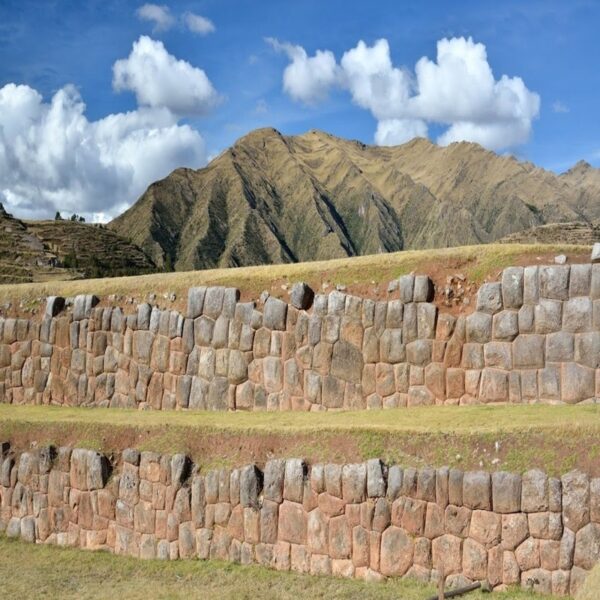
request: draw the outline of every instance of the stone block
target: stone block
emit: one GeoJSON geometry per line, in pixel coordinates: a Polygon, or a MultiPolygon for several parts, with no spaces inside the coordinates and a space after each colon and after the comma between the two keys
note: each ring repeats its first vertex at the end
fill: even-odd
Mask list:
{"type": "Polygon", "coordinates": [[[565,331],[560,331],[555,333],[551,333],[546,336],[546,345],[545,349],[546,355],[546,360],[550,362],[559,362],[572,361],[574,356],[574,335],[565,331]]]}
{"type": "Polygon", "coordinates": [[[561,378],[560,367],[556,365],[552,365],[548,364],[545,368],[538,371],[538,392],[540,400],[553,402],[560,401],[561,397],[560,384],[561,378]]]}
{"type": "Polygon", "coordinates": [[[474,312],[466,318],[466,334],[467,342],[486,343],[490,341],[492,336],[492,317],[490,314],[483,312],[474,312]]]}
{"type": "Polygon", "coordinates": [[[539,275],[540,297],[544,298],[560,300],[567,300],[569,296],[569,283],[570,267],[566,265],[559,266],[555,265],[549,266],[541,266],[539,269],[539,275]]]}
{"type": "Polygon", "coordinates": [[[524,268],[524,283],[523,302],[524,304],[535,305],[539,300],[539,266],[529,266],[524,268]]]}
{"type": "Polygon", "coordinates": [[[432,340],[416,340],[406,344],[407,360],[411,365],[424,366],[431,361],[432,349],[432,340]]]}
{"type": "Polygon", "coordinates": [[[434,288],[433,283],[429,277],[425,275],[417,275],[414,280],[413,302],[431,302],[434,297],[434,288]]]}
{"type": "Polygon", "coordinates": [[[517,474],[505,472],[494,472],[492,475],[492,502],[493,510],[497,513],[515,513],[521,511],[521,476],[517,474]]]}
{"type": "Polygon", "coordinates": [[[512,308],[516,309],[520,308],[523,303],[524,273],[524,269],[521,267],[508,267],[503,270],[502,277],[502,300],[505,308],[512,308]]]}
{"type": "Polygon", "coordinates": [[[513,310],[504,310],[493,315],[492,334],[493,340],[505,341],[512,342],[519,332],[518,316],[518,312],[513,310]]]}
{"type": "Polygon", "coordinates": [[[593,309],[592,300],[588,297],[576,297],[570,299],[564,303],[563,316],[563,330],[575,333],[582,333],[590,330],[592,326],[592,315],[593,309]]]}
{"type": "Polygon", "coordinates": [[[562,363],[561,384],[562,401],[572,404],[595,397],[595,373],[594,369],[571,362],[562,363]]]}
{"type": "Polygon", "coordinates": [[[436,305],[426,302],[422,302],[417,305],[417,336],[421,339],[433,339],[435,336],[436,324],[438,311],[436,305]]]}
{"type": "Polygon", "coordinates": [[[576,362],[591,368],[596,369],[600,367],[600,331],[593,331],[575,335],[574,353],[569,358],[565,358],[564,363],[574,359],[576,362]]]}
{"type": "Polygon", "coordinates": [[[262,489],[262,485],[263,479],[262,474],[255,465],[247,465],[241,470],[240,477],[240,503],[245,507],[258,508],[259,502],[259,495],[262,489]]]}
{"type": "Polygon", "coordinates": [[[463,484],[462,499],[465,506],[472,509],[491,510],[492,506],[491,481],[490,473],[482,471],[469,471],[464,473],[463,480],[463,484]]]}
{"type": "Polygon", "coordinates": [[[502,520],[501,543],[503,548],[509,550],[514,550],[529,536],[528,519],[526,514],[522,513],[513,513],[511,514],[502,514],[502,520]]]}
{"type": "Polygon", "coordinates": [[[569,289],[569,296],[572,298],[580,296],[590,296],[590,291],[592,264],[575,264],[571,265],[569,289]]]}
{"type": "Polygon", "coordinates": [[[288,307],[287,303],[279,299],[270,296],[265,303],[263,317],[263,326],[268,329],[275,330],[285,330],[286,326],[287,311],[288,307]]]}
{"type": "Polygon", "coordinates": [[[493,314],[499,312],[503,306],[502,284],[498,282],[493,282],[491,283],[485,283],[480,286],[477,295],[477,299],[476,310],[493,314]]]}
{"type": "Polygon", "coordinates": [[[272,459],[266,463],[264,471],[264,498],[274,502],[281,503],[283,499],[284,479],[285,478],[286,462],[284,459],[272,459]]]}
{"type": "Polygon", "coordinates": [[[405,574],[412,564],[414,549],[414,540],[400,528],[391,525],[381,536],[381,545],[380,568],[381,573],[386,576],[401,576],[405,574]]]}
{"type": "Polygon", "coordinates": [[[464,575],[470,579],[475,580],[481,580],[487,578],[487,551],[485,547],[473,539],[467,538],[463,544],[463,553],[462,570],[464,575]]]}
{"type": "Polygon", "coordinates": [[[456,536],[449,534],[445,534],[432,540],[432,565],[438,572],[442,571],[446,576],[462,572],[462,548],[463,540],[456,536]]]}
{"type": "Polygon", "coordinates": [[[399,283],[400,301],[406,304],[413,302],[415,280],[415,276],[410,274],[411,275],[404,275],[399,278],[399,283]]]}
{"type": "Polygon", "coordinates": [[[301,504],[296,503],[284,500],[279,508],[279,520],[278,525],[279,539],[283,541],[298,544],[306,544],[307,534],[307,516],[301,504]]]}
{"type": "Polygon", "coordinates": [[[192,287],[188,289],[187,310],[187,317],[193,319],[197,318],[202,314],[206,292],[206,286],[202,286],[200,287],[192,287]]]}
{"type": "Polygon", "coordinates": [[[284,479],[283,498],[292,502],[301,503],[303,499],[304,482],[307,475],[307,467],[305,462],[301,459],[287,459],[285,463],[284,479]]]}
{"type": "Polygon", "coordinates": [[[574,555],[574,565],[582,569],[591,570],[600,560],[600,525],[596,523],[589,523],[576,532],[576,537],[574,555]]]}
{"type": "Polygon", "coordinates": [[[384,464],[378,459],[369,459],[366,464],[367,476],[367,494],[369,498],[374,498],[385,497],[386,493],[386,485],[384,473],[384,464]]]}
{"type": "Polygon", "coordinates": [[[347,342],[339,340],[333,347],[331,367],[331,374],[340,379],[354,383],[361,383],[363,364],[363,355],[359,348],[347,342]]]}
{"type": "Polygon", "coordinates": [[[510,370],[512,367],[512,345],[507,342],[490,342],[484,345],[484,359],[486,367],[496,367],[501,369],[510,370]]]}
{"type": "Polygon", "coordinates": [[[48,296],[46,302],[44,317],[51,318],[57,316],[63,309],[65,305],[65,300],[63,297],[55,296],[48,296]]]}
{"type": "Polygon", "coordinates": [[[561,478],[563,494],[563,522],[565,527],[576,533],[590,521],[590,483],[588,475],[576,470],[566,474],[561,478]]]}
{"type": "Polygon", "coordinates": [[[557,300],[541,299],[534,309],[535,319],[535,329],[536,333],[546,334],[558,331],[561,329],[562,317],[562,307],[563,303],[557,300]]]}
{"type": "Polygon", "coordinates": [[[517,337],[513,343],[513,364],[514,368],[539,368],[543,367],[545,362],[544,355],[545,338],[541,335],[533,334],[522,334],[517,337]]]}

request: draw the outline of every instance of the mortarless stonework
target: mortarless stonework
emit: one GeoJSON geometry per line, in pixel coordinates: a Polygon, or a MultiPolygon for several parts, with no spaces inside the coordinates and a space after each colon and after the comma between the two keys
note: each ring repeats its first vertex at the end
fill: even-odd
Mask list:
{"type": "Polygon", "coordinates": [[[39,323],[23,319],[0,319],[0,402],[175,409],[246,410],[309,410],[383,408],[433,404],[514,403],[567,403],[596,402],[600,388],[600,264],[507,267],[497,283],[484,283],[478,293],[476,311],[465,318],[442,313],[431,301],[432,285],[427,276],[403,276],[398,280],[399,299],[380,303],[335,291],[314,297],[308,288],[296,286],[289,304],[270,296],[258,309],[254,302],[240,303],[237,289],[218,287],[189,289],[187,316],[141,304],[134,315],[125,316],[121,308],[96,308],[94,296],[77,296],[71,312],[62,311],[62,299],[49,298],[45,318],[39,323]]]}
{"type": "Polygon", "coordinates": [[[425,468],[418,470],[385,465],[377,459],[358,464],[306,464],[300,459],[273,459],[261,471],[255,464],[232,470],[220,469],[204,473],[185,456],[125,450],[113,466],[104,455],[87,449],[45,448],[14,455],[4,443],[0,467],[0,528],[6,535],[30,541],[105,550],[141,558],[217,558],[245,564],[256,563],[276,569],[377,580],[386,577],[408,576],[435,583],[442,567],[448,586],[487,579],[494,588],[517,584],[543,592],[563,595],[575,592],[600,557],[600,481],[575,470],[556,480],[535,469],[522,474],[425,468]]]}

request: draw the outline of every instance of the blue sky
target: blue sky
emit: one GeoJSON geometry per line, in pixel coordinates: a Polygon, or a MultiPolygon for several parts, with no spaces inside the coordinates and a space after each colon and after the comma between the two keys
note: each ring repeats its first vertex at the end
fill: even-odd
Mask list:
{"type": "MultiPolygon", "coordinates": [[[[5,89],[5,99],[15,112],[32,101],[33,89],[39,94],[38,108],[23,109],[23,127],[40,116],[58,92],[70,85],[59,126],[68,128],[71,108],[86,103],[80,134],[64,143],[69,156],[54,157],[57,167],[43,177],[26,172],[33,159],[15,156],[0,169],[0,200],[21,216],[44,216],[58,207],[105,219],[129,205],[144,186],[181,162],[197,166],[255,127],[272,126],[289,135],[315,128],[366,142],[401,141],[412,132],[425,132],[435,141],[449,126],[449,122],[439,123],[451,109],[448,105],[396,111],[391,95],[382,106],[376,89],[361,101],[360,78],[353,81],[341,58],[362,40],[372,49],[377,40],[385,39],[393,69],[389,77],[404,77],[415,94],[415,64],[423,57],[436,63],[436,45],[441,39],[472,38],[472,44],[482,44],[496,83],[502,75],[521,79],[526,91],[527,123],[509,137],[473,137],[498,151],[507,151],[549,169],[562,172],[581,158],[600,167],[600,120],[597,115],[600,95],[600,72],[595,51],[600,23],[600,3],[587,1],[477,2],[386,2],[368,3],[300,1],[294,2],[214,0],[160,3],[171,19],[166,25],[140,17],[141,2],[110,0],[78,2],[60,1],[0,0],[0,89],[10,84],[27,87],[5,89]],[[104,159],[97,164],[80,148],[97,133],[94,124],[112,114],[143,112],[145,144],[155,129],[169,136],[161,164],[160,144],[147,150],[148,164],[111,162],[109,173],[104,159]],[[159,90],[147,90],[139,72],[142,59],[133,62],[132,46],[146,35],[150,51],[188,63],[192,79],[201,69],[209,83],[190,99],[198,108],[173,110],[173,99],[159,90]],[[324,79],[293,81],[294,69],[284,90],[284,74],[298,53],[301,46],[309,60],[318,50],[331,52],[324,79]],[[215,30],[202,33],[191,31],[184,20],[189,13],[209,19],[215,30]],[[120,85],[115,83],[113,64],[129,57],[120,85]],[[82,164],[86,175],[73,183],[65,172],[82,164]],[[386,129],[385,124],[400,118],[402,123],[386,129]],[[162,42],[164,51],[150,42],[162,42]],[[326,90],[315,98],[314,90],[326,90]],[[22,172],[15,176],[15,163],[22,172]]],[[[118,137],[117,155],[130,156],[134,143],[129,124],[113,135],[104,121],[98,146],[105,149],[118,137]]],[[[45,126],[39,145],[57,137],[56,131],[45,126]]],[[[471,135],[458,128],[447,141],[471,135]]],[[[359,69],[369,68],[370,55],[362,56],[359,69]]],[[[308,63],[310,78],[317,63],[308,63]]],[[[179,84],[184,90],[188,80],[183,76],[179,84]]],[[[433,92],[421,105],[437,97],[433,92]]],[[[455,82],[454,92],[465,83],[455,82]]]]}

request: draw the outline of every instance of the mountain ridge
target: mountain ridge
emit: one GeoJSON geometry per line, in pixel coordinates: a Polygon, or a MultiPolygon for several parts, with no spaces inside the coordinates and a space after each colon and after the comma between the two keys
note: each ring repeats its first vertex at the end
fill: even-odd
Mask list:
{"type": "Polygon", "coordinates": [[[140,246],[159,267],[171,266],[178,270],[305,261],[410,249],[441,247],[491,242],[530,228],[557,222],[591,222],[600,218],[600,170],[579,163],[561,176],[510,156],[500,156],[471,142],[457,142],[442,148],[423,138],[416,138],[403,145],[391,147],[370,146],[355,140],[346,140],[315,129],[299,136],[286,136],[272,128],[263,128],[246,134],[202,169],[177,169],[164,179],[152,184],[132,207],[108,225],[140,246]]]}

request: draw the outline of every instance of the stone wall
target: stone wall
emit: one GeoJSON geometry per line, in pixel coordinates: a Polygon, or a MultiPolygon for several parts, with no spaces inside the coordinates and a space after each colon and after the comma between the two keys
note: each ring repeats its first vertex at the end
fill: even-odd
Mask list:
{"type": "Polygon", "coordinates": [[[100,308],[93,296],[78,296],[72,308],[64,309],[64,299],[50,298],[42,323],[21,319],[0,319],[0,401],[12,403],[39,403],[168,409],[308,410],[378,408],[434,404],[595,402],[600,395],[600,264],[507,267],[498,283],[486,283],[479,289],[475,313],[457,318],[441,311],[432,303],[433,287],[427,276],[401,276],[397,286],[399,298],[382,303],[337,292],[315,296],[303,285],[294,286],[290,304],[270,296],[265,302],[240,302],[237,289],[217,287],[190,289],[186,316],[143,304],[127,317],[120,307],[100,308]]]}
{"type": "Polygon", "coordinates": [[[20,537],[28,541],[100,549],[141,558],[218,558],[246,564],[256,563],[278,569],[379,580],[385,577],[407,576],[434,583],[442,569],[448,586],[486,579],[496,589],[517,583],[545,593],[565,594],[574,592],[600,557],[600,481],[575,470],[556,480],[535,469],[520,475],[503,472],[465,472],[449,469],[387,467],[377,459],[360,464],[307,466],[301,459],[270,460],[262,471],[254,464],[231,470],[215,470],[204,473],[185,456],[126,450],[113,466],[106,456],[86,449],[45,448],[15,456],[4,443],[0,469],[0,527],[9,537],[20,537]]]}

